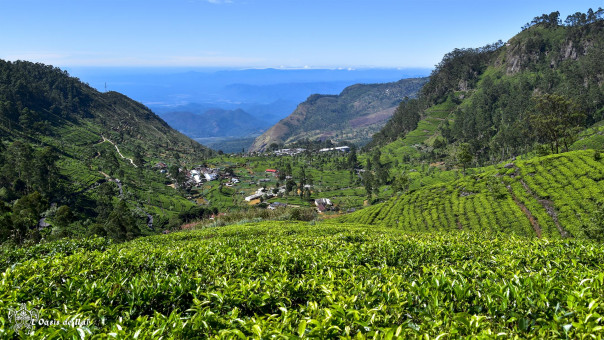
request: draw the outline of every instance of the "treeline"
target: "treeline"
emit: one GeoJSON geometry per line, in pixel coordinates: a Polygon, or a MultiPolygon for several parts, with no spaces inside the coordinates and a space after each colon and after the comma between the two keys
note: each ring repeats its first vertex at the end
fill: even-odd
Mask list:
{"type": "MultiPolygon", "coordinates": [[[[568,16],[564,22],[565,25],[573,27],[586,25],[604,20],[604,9],[600,8],[595,11],[591,8],[585,13],[577,12],[568,16]]],[[[541,25],[545,27],[555,27],[563,25],[562,21],[560,17],[560,12],[556,11],[549,14],[543,14],[534,18],[531,22],[526,24],[521,28],[524,30],[536,25],[541,25]]]]}
{"type": "Polygon", "coordinates": [[[168,125],[144,105],[116,92],[101,93],[64,71],[52,66],[24,61],[9,62],[0,59],[0,136],[9,138],[19,134],[19,138],[25,138],[33,141],[33,137],[41,135],[61,138],[56,133],[57,128],[74,125],[86,125],[92,123],[94,127],[85,126],[84,129],[91,129],[106,135],[111,135],[115,142],[122,144],[137,140],[144,144],[147,153],[157,153],[168,151],[170,155],[177,153],[190,155],[196,158],[205,158],[214,155],[213,151],[171,129],[168,125]]]}
{"type": "Polygon", "coordinates": [[[376,146],[386,144],[395,140],[414,130],[424,114],[424,110],[433,105],[446,101],[448,97],[458,90],[466,90],[474,88],[480,76],[489,65],[492,60],[492,56],[504,43],[499,41],[479,48],[473,48],[455,49],[444,56],[442,60],[431,73],[429,81],[422,87],[419,97],[415,99],[406,98],[400,103],[392,117],[380,131],[374,135],[372,140],[365,149],[370,149],[376,146]]]}
{"type": "MultiPolygon", "coordinates": [[[[176,132],[143,105],[115,92],[101,93],[61,70],[51,66],[23,61],[11,62],[0,60],[0,243],[7,242],[19,244],[53,238],[74,237],[97,234],[118,240],[124,240],[159,231],[179,221],[186,221],[190,216],[177,216],[170,221],[168,216],[178,215],[179,211],[162,212],[162,216],[153,216],[153,230],[149,229],[151,217],[141,208],[151,200],[142,198],[147,187],[165,187],[165,176],[160,176],[146,163],[157,159],[178,164],[214,155],[212,151],[176,132]],[[133,159],[133,164],[119,156],[114,145],[104,141],[104,136],[120,147],[120,152],[133,159]]],[[[179,193],[161,192],[168,197],[179,193]]],[[[203,217],[205,213],[185,212],[203,217]]]]}
{"type": "Polygon", "coordinates": [[[52,147],[35,147],[26,142],[18,140],[9,144],[0,143],[0,216],[0,243],[9,242],[20,244],[27,242],[37,242],[43,239],[100,234],[118,240],[125,240],[141,235],[139,227],[143,223],[137,220],[133,213],[123,200],[115,201],[116,194],[115,183],[103,181],[98,188],[98,199],[92,202],[85,196],[69,191],[66,177],[60,174],[57,164],[60,154],[52,147]]]}

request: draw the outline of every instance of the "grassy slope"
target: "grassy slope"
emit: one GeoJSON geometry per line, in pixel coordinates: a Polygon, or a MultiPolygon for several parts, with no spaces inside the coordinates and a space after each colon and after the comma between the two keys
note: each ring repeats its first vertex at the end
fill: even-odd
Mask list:
{"type": "Polygon", "coordinates": [[[413,159],[419,158],[422,151],[422,144],[427,145],[432,145],[433,139],[440,135],[438,128],[446,119],[453,121],[453,112],[457,106],[449,100],[441,104],[431,107],[424,112],[424,115],[418,124],[418,127],[401,138],[380,148],[382,156],[381,163],[391,163],[396,159],[400,159],[406,155],[413,159]]]}
{"type": "Polygon", "coordinates": [[[353,224],[329,224],[311,225],[304,223],[264,222],[142,238],[114,246],[98,239],[83,242],[63,241],[33,248],[15,255],[13,251],[0,253],[8,267],[0,284],[0,332],[4,338],[15,337],[6,312],[24,303],[39,310],[41,318],[63,321],[77,318],[92,320],[92,326],[76,328],[61,326],[35,326],[35,336],[78,337],[83,333],[114,337],[166,338],[231,337],[235,338],[302,337],[344,337],[415,338],[425,334],[434,337],[444,333],[453,338],[474,335],[493,337],[501,333],[506,337],[537,338],[603,336],[600,316],[604,310],[597,298],[604,294],[604,269],[601,262],[602,246],[575,240],[539,240],[500,235],[461,232],[403,234],[404,230],[353,224]]]}

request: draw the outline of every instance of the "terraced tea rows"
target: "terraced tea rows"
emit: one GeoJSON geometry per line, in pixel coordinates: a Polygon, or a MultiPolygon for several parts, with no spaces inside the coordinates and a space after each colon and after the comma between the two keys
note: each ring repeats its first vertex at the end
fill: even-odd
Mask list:
{"type": "Polygon", "coordinates": [[[411,231],[463,230],[503,232],[526,236],[536,235],[541,237],[556,238],[568,236],[584,237],[581,226],[598,207],[600,197],[604,191],[604,163],[600,160],[595,160],[594,151],[577,151],[516,162],[511,169],[500,165],[498,169],[463,178],[449,183],[422,188],[418,190],[392,199],[382,204],[342,217],[340,221],[395,226],[411,231]]]}
{"type": "Polygon", "coordinates": [[[113,246],[99,239],[74,244],[72,240],[35,248],[18,256],[3,256],[8,265],[0,283],[0,332],[3,339],[15,337],[14,320],[8,317],[8,311],[18,309],[24,302],[28,311],[38,311],[40,319],[58,321],[86,320],[85,326],[36,325],[31,332],[21,331],[20,336],[32,335],[39,338],[78,338],[85,336],[150,339],[155,338],[316,338],[357,337],[394,338],[494,336],[530,338],[604,336],[601,317],[604,307],[599,299],[604,293],[603,246],[576,240],[541,240],[510,236],[495,237],[465,232],[403,234],[399,229],[347,224],[343,225],[268,222],[149,237],[113,246]]]}

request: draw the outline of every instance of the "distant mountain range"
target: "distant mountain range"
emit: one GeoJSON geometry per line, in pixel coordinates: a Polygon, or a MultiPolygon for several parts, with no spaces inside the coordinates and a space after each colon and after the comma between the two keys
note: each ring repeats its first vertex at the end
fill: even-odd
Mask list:
{"type": "Polygon", "coordinates": [[[186,111],[167,112],[160,115],[170,126],[192,138],[225,137],[234,137],[238,138],[253,135],[257,135],[265,131],[269,124],[265,121],[260,120],[246,112],[240,109],[232,110],[214,109],[210,109],[202,113],[197,113],[186,111]]]}
{"type": "Polygon", "coordinates": [[[325,139],[344,140],[361,144],[368,142],[373,134],[381,129],[391,116],[399,103],[407,97],[414,98],[423,85],[427,82],[427,78],[410,78],[395,82],[379,84],[358,84],[347,87],[338,95],[324,95],[314,94],[296,108],[293,113],[276,124],[256,139],[249,151],[263,151],[273,143],[280,144],[289,143],[305,139],[325,139]]]}
{"type": "Polygon", "coordinates": [[[118,91],[150,107],[154,112],[183,111],[192,111],[181,107],[193,104],[207,109],[216,108],[227,110],[241,109],[260,119],[265,120],[272,125],[291,113],[298,104],[314,93],[337,94],[348,86],[359,83],[379,83],[390,82],[405,78],[427,76],[431,70],[418,68],[408,69],[360,69],[356,70],[342,69],[258,69],[229,70],[199,69],[193,71],[176,68],[75,68],[67,70],[100,91],[118,91]]]}

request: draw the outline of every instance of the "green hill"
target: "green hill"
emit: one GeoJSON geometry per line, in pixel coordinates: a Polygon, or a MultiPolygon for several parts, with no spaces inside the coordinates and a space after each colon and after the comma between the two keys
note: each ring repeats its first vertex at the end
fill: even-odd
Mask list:
{"type": "Polygon", "coordinates": [[[404,79],[397,82],[380,84],[358,84],[347,87],[338,95],[312,95],[304,102],[299,105],[293,113],[272,127],[256,139],[249,151],[264,151],[273,143],[279,144],[296,142],[305,139],[328,139],[340,141],[344,140],[359,143],[366,143],[373,134],[378,131],[392,115],[398,103],[406,97],[414,97],[427,80],[426,78],[415,78],[411,79],[404,79]]]}
{"type": "Polygon", "coordinates": [[[195,206],[177,191],[167,186],[171,181],[151,167],[159,161],[178,166],[200,160],[212,155],[212,151],[174,130],[146,107],[116,92],[101,93],[55,67],[27,62],[0,62],[0,184],[0,239],[20,242],[26,239],[38,240],[42,238],[94,233],[107,234],[117,238],[129,238],[148,231],[154,215],[156,228],[161,227],[169,217],[195,206]],[[39,230],[45,224],[51,225],[39,230]]]}
{"type": "Polygon", "coordinates": [[[604,20],[594,14],[590,20],[576,21],[568,19],[566,25],[562,25],[556,13],[536,18],[531,26],[506,42],[500,42],[477,49],[457,49],[447,54],[433,72],[428,83],[422,88],[419,98],[401,103],[392,118],[368,145],[370,149],[381,148],[382,155],[388,155],[384,162],[406,156],[416,160],[444,161],[454,166],[457,146],[467,144],[468,151],[474,156],[472,164],[481,165],[504,160],[531,150],[538,144],[543,144],[551,152],[558,148],[563,150],[577,138],[577,132],[603,119],[604,107],[604,68],[600,62],[604,57],[604,20]],[[569,113],[576,113],[575,120],[567,119],[564,126],[555,127],[562,132],[556,137],[549,136],[546,129],[552,127],[556,120],[539,110],[539,102],[546,100],[560,103],[566,100],[569,113]]]}

